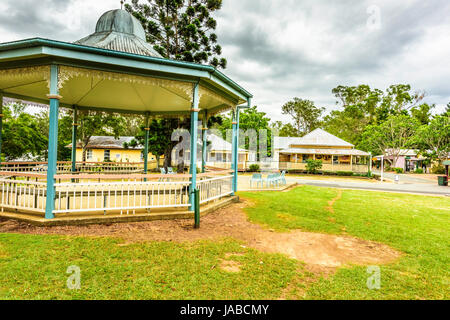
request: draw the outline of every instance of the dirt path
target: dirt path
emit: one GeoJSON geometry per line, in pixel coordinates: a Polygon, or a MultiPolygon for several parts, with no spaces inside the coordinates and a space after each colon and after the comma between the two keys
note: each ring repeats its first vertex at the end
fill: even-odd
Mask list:
{"type": "Polygon", "coordinates": [[[340,189],[338,190],[338,194],[335,198],[328,202],[328,206],[329,205],[326,209],[332,214],[334,214],[335,213],[333,205],[342,198],[342,190],[340,189]]]}
{"type": "Polygon", "coordinates": [[[130,243],[150,241],[171,241],[178,242],[202,240],[214,240],[229,237],[242,241],[252,248],[269,253],[283,253],[290,257],[306,263],[312,271],[316,270],[322,272],[327,269],[333,269],[345,265],[354,264],[358,265],[383,264],[395,261],[401,254],[386,245],[345,236],[338,236],[298,231],[287,233],[278,233],[249,222],[242,208],[251,204],[243,202],[222,209],[202,218],[201,229],[195,230],[192,226],[192,221],[183,220],[161,221],[142,223],[84,226],[72,226],[45,228],[36,227],[26,224],[8,220],[0,221],[0,233],[47,234],[81,236],[119,237],[130,243]]]}

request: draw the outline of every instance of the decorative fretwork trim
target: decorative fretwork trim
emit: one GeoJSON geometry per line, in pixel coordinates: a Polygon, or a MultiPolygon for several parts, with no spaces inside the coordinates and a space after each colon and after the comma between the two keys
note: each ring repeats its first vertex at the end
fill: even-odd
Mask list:
{"type": "Polygon", "coordinates": [[[50,66],[46,66],[26,67],[10,69],[0,70],[0,78],[8,80],[8,79],[15,80],[22,78],[31,77],[41,78],[43,80],[47,82],[47,87],[50,88],[50,66]]]}
{"type": "Polygon", "coordinates": [[[103,71],[91,69],[78,68],[65,66],[60,66],[59,71],[59,78],[58,85],[60,89],[64,86],[65,82],[75,77],[80,77],[95,78],[101,80],[109,80],[123,82],[146,85],[158,86],[166,89],[170,91],[172,90],[177,92],[184,99],[192,103],[193,91],[191,83],[179,81],[156,78],[133,75],[103,71]]]}
{"type": "Polygon", "coordinates": [[[226,109],[224,110],[235,107],[235,103],[211,90],[205,87],[201,86],[200,86],[199,90],[199,94],[200,104],[202,104],[202,98],[207,96],[212,98],[217,101],[218,101],[218,104],[222,104],[227,105],[223,108],[226,109]]]}

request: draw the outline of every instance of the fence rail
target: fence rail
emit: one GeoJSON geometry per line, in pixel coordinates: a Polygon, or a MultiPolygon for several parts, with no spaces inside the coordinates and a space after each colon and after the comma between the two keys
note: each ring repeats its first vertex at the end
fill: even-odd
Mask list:
{"type": "Polygon", "coordinates": [[[41,213],[45,212],[47,184],[43,182],[33,182],[24,180],[2,179],[1,178],[0,183],[1,196],[0,194],[0,206],[2,210],[7,209],[21,210],[37,212],[41,213]]]}
{"type": "Polygon", "coordinates": [[[212,178],[207,178],[196,183],[199,190],[200,196],[200,205],[232,194],[233,192],[232,187],[233,175],[228,176],[212,178]]]}
{"type": "MultiPolygon", "coordinates": [[[[109,174],[57,174],[55,178],[55,207],[54,214],[86,213],[101,212],[105,214],[113,211],[121,214],[160,208],[186,208],[190,206],[189,196],[191,183],[189,174],[181,175],[109,174]]],[[[0,173],[0,210],[14,210],[28,212],[45,213],[47,192],[46,174],[31,172],[1,172],[0,173]]],[[[211,172],[197,175],[197,185],[200,191],[201,204],[212,201],[232,194],[232,176],[230,171],[222,171],[218,172],[211,172]]]]}
{"type": "Polygon", "coordinates": [[[114,211],[120,211],[121,215],[125,211],[133,211],[160,208],[181,208],[189,206],[189,190],[190,182],[115,182],[93,183],[83,183],[79,184],[69,183],[56,184],[56,192],[55,209],[54,213],[75,213],[79,212],[114,211]]]}

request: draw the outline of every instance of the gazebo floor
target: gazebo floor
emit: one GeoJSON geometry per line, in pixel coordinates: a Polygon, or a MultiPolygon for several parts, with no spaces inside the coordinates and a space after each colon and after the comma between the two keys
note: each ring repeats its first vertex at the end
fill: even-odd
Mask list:
{"type": "MultiPolygon", "coordinates": [[[[107,224],[141,222],[161,220],[194,219],[194,212],[180,210],[163,208],[165,209],[152,209],[148,214],[141,211],[134,214],[132,212],[120,214],[121,212],[104,214],[101,212],[97,213],[79,214],[57,214],[54,219],[46,219],[40,214],[8,211],[0,212],[0,218],[11,219],[37,226],[48,227],[56,226],[77,225],[107,224]]],[[[230,196],[201,206],[200,211],[202,216],[226,206],[239,201],[239,197],[235,196],[230,196]]]]}

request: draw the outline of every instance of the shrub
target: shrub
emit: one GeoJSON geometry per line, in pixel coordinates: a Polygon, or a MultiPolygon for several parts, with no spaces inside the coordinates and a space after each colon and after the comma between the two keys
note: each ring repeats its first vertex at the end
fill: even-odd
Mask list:
{"type": "Polygon", "coordinates": [[[423,169],[417,169],[413,172],[416,174],[423,174],[424,173],[423,169]]]}
{"type": "Polygon", "coordinates": [[[257,164],[253,164],[249,166],[249,171],[252,172],[259,172],[260,170],[260,166],[257,164]]]}
{"type": "Polygon", "coordinates": [[[445,170],[444,166],[440,165],[435,165],[434,167],[433,165],[431,172],[434,174],[444,174],[446,173],[445,170]]]}
{"type": "Polygon", "coordinates": [[[308,173],[312,173],[314,174],[318,172],[318,170],[322,169],[323,164],[321,160],[313,160],[311,159],[307,161],[307,163],[306,168],[308,173]]]}
{"type": "Polygon", "coordinates": [[[396,172],[394,173],[400,174],[404,173],[404,169],[402,168],[391,168],[396,172]]]}
{"type": "Polygon", "coordinates": [[[337,174],[339,176],[353,176],[353,172],[349,171],[338,171],[337,174]]]}

